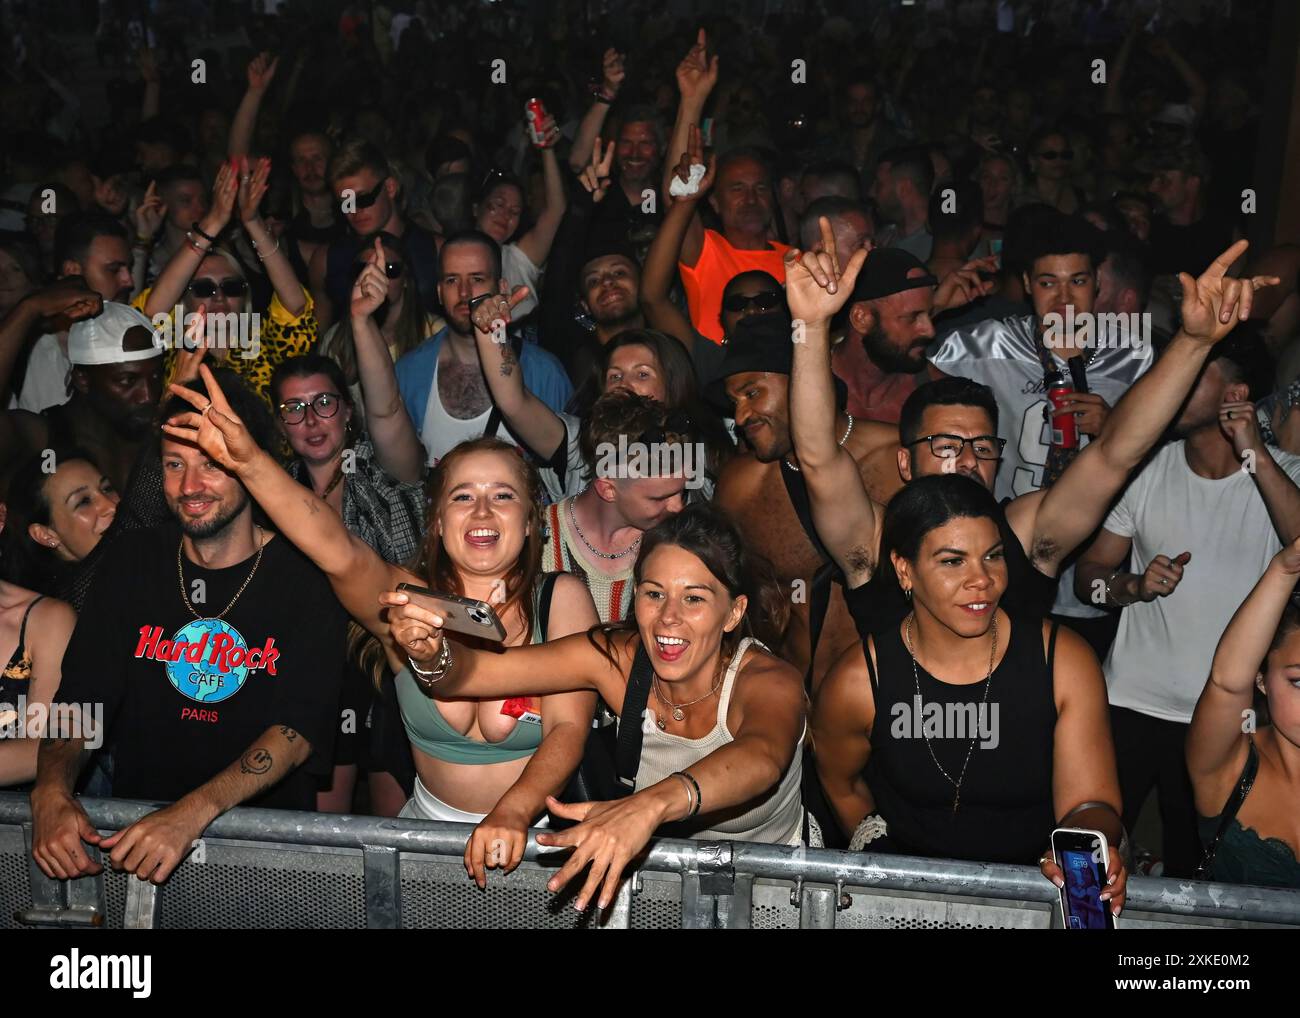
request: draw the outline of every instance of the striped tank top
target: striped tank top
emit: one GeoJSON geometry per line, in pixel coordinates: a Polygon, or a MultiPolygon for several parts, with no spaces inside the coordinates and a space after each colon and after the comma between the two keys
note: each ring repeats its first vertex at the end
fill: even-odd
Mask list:
{"type": "Polygon", "coordinates": [[[546,572],[569,572],[581,578],[587,584],[602,624],[624,620],[631,608],[634,585],[633,572],[636,556],[630,553],[625,559],[603,562],[590,552],[572,526],[570,507],[576,495],[545,507],[546,539],[542,554],[542,570],[546,572]],[[613,574],[606,571],[607,565],[615,563],[622,565],[621,571],[613,574]]]}

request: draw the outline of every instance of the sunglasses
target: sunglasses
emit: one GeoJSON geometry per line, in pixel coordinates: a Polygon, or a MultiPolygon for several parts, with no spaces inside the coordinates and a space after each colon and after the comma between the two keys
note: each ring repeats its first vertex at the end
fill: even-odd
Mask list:
{"type": "Polygon", "coordinates": [[[192,281],[187,289],[194,296],[201,299],[209,299],[215,296],[219,290],[224,297],[231,298],[243,297],[248,291],[248,281],[238,278],[229,278],[218,282],[212,279],[203,278],[192,281]]]}
{"type": "Polygon", "coordinates": [[[320,393],[309,403],[299,399],[292,399],[280,404],[277,409],[281,420],[287,424],[298,424],[304,420],[309,406],[318,418],[325,419],[333,417],[337,412],[342,399],[337,393],[320,393]]]}
{"type": "Polygon", "coordinates": [[[733,313],[742,312],[753,306],[763,312],[772,311],[781,305],[783,294],[779,291],[764,291],[752,296],[736,294],[725,297],[722,302],[722,306],[725,311],[733,313]]]}
{"type": "Polygon", "coordinates": [[[1068,161],[1073,159],[1074,153],[1072,149],[1056,150],[1052,149],[1048,149],[1037,153],[1037,158],[1048,161],[1054,161],[1060,159],[1068,161]]]}
{"type": "MultiPolygon", "coordinates": [[[[384,267],[385,276],[390,280],[401,278],[404,270],[404,265],[400,262],[387,262],[384,267]]],[[[352,277],[355,281],[364,270],[367,263],[363,262],[357,262],[352,267],[352,277]]]]}
{"type": "Polygon", "coordinates": [[[359,210],[369,208],[375,204],[388,178],[386,174],[370,191],[364,192],[359,192],[355,194],[355,208],[359,210]]]}

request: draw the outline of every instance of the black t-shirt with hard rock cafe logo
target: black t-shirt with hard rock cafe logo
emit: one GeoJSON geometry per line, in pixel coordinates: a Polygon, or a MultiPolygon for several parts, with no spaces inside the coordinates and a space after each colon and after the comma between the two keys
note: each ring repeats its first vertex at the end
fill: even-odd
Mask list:
{"type": "Polygon", "coordinates": [[[334,737],[340,725],[340,690],[345,652],[346,616],[323,574],[282,536],[267,541],[260,565],[232,608],[217,619],[253,570],[256,554],[229,568],[208,570],[183,560],[185,592],[202,620],[186,608],[177,571],[178,525],[171,523],[121,536],[100,565],[65,654],[57,703],[102,703],[114,763],[113,796],[172,802],[198,787],[237,760],[267,728],[286,724],[309,741],[314,752],[304,765],[248,805],[302,809],[314,808],[315,776],[329,771],[334,737]]]}

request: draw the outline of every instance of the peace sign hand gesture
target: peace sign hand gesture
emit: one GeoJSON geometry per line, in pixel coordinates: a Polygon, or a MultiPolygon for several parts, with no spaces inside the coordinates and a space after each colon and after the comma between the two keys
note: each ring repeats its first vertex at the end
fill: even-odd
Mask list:
{"type": "Polygon", "coordinates": [[[231,407],[210,369],[204,364],[200,364],[199,373],[206,386],[210,398],[181,385],[172,383],[169,390],[190,403],[196,411],[175,415],[162,425],[163,432],[177,439],[195,444],[214,462],[236,475],[246,474],[262,452],[241,420],[231,407]]]}
{"type": "Polygon", "coordinates": [[[611,180],[610,174],[615,144],[612,140],[606,147],[602,158],[601,154],[602,138],[596,137],[592,153],[591,162],[583,170],[579,177],[582,186],[591,194],[593,204],[600,202],[608,192],[611,180]]]}
{"type": "Polygon", "coordinates": [[[1227,269],[1249,248],[1245,239],[1238,241],[1222,254],[1196,279],[1186,273],[1178,273],[1183,292],[1181,309],[1183,333],[1204,344],[1212,345],[1226,336],[1238,322],[1248,320],[1255,290],[1279,284],[1281,280],[1275,276],[1258,276],[1246,279],[1238,279],[1226,276],[1227,269]]]}

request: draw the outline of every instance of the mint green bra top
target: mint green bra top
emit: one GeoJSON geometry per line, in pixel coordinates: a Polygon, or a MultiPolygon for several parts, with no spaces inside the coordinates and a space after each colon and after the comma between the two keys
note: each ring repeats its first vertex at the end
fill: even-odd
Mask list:
{"type": "MultiPolygon", "coordinates": [[[[479,742],[456,731],[445,720],[436,701],[423,693],[406,667],[396,675],[396,691],[404,726],[412,745],[433,758],[449,763],[467,765],[482,765],[518,760],[531,756],[541,744],[543,731],[541,723],[519,720],[507,738],[497,743],[479,742]]],[[[540,611],[541,591],[546,578],[540,575],[533,591],[533,620],[531,643],[537,644],[545,641],[540,611]]]]}

